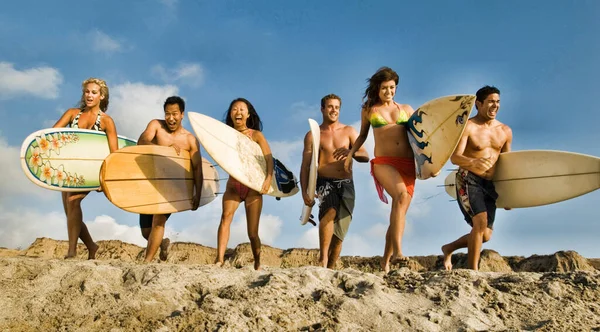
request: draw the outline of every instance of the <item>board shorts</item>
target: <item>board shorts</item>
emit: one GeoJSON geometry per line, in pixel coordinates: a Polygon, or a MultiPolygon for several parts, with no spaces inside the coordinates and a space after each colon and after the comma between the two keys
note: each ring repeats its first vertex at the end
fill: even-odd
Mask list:
{"type": "Polygon", "coordinates": [[[374,174],[374,165],[381,164],[389,165],[395,168],[401,176],[404,183],[407,189],[408,194],[413,198],[416,175],[415,163],[413,158],[393,157],[384,157],[376,157],[370,161],[371,167],[371,174],[373,177],[378,194],[381,201],[387,204],[388,202],[387,198],[384,193],[384,188],[377,179],[374,174]]]}
{"type": "MultiPolygon", "coordinates": [[[[144,214],[140,214],[139,220],[140,228],[150,228],[152,227],[153,215],[144,214]]],[[[165,214],[167,221],[171,214],[165,214]]]]}
{"type": "Polygon", "coordinates": [[[335,209],[336,213],[334,220],[334,234],[341,242],[346,237],[350,223],[351,223],[355,200],[355,193],[354,184],[352,179],[341,179],[317,177],[317,196],[319,200],[319,220],[321,220],[330,208],[335,209]]]}
{"type": "Polygon", "coordinates": [[[487,227],[493,230],[496,210],[496,201],[498,197],[495,187],[492,181],[483,178],[473,173],[461,168],[457,171],[455,183],[456,185],[457,201],[460,209],[464,216],[467,223],[472,226],[472,218],[476,215],[483,212],[487,212],[487,227]]]}

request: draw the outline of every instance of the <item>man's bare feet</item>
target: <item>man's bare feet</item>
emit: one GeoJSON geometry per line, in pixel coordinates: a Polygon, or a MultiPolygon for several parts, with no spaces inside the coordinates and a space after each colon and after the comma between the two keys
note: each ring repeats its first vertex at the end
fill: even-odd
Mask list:
{"type": "Polygon", "coordinates": [[[447,270],[451,270],[452,268],[452,261],[451,263],[452,252],[448,247],[448,245],[445,245],[441,247],[444,257],[444,268],[447,270]]]}
{"type": "Polygon", "coordinates": [[[159,259],[162,261],[166,261],[168,257],[168,252],[170,243],[170,239],[168,238],[166,238],[162,240],[160,247],[159,259]]]}
{"type": "Polygon", "coordinates": [[[224,265],[224,261],[215,260],[214,264],[218,267],[223,267],[224,265]]]}
{"type": "Polygon", "coordinates": [[[76,253],[69,253],[63,257],[65,258],[63,259],[72,259],[76,258],[76,253]]]}

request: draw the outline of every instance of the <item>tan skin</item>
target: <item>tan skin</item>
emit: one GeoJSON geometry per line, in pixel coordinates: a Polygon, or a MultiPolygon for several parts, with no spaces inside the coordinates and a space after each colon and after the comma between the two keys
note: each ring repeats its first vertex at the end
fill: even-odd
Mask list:
{"type": "MultiPolygon", "coordinates": [[[[83,216],[81,206],[81,202],[90,192],[63,192],[62,195],[63,206],[67,217],[67,223],[69,248],[65,258],[72,258],[76,257],[77,243],[79,237],[86,246],[88,250],[88,259],[94,259],[98,246],[93,240],[83,220],[83,216]]],[[[99,112],[102,112],[100,108],[100,101],[106,97],[101,94],[100,86],[95,83],[88,83],[83,90],[83,94],[85,102],[85,107],[78,121],[78,127],[82,129],[91,129],[95,123],[99,112]]],[[[115,152],[118,148],[116,127],[112,118],[104,112],[101,117],[101,129],[106,133],[110,152],[115,152]]],[[[65,127],[70,124],[81,110],[77,108],[73,108],[66,111],[54,125],[53,128],[65,127]]]]}
{"type": "MultiPolygon", "coordinates": [[[[381,156],[409,158],[414,158],[408,139],[406,127],[395,124],[399,114],[399,108],[403,110],[410,116],[414,111],[410,105],[396,103],[393,99],[396,92],[396,83],[391,80],[381,83],[379,91],[379,102],[370,109],[362,109],[361,114],[361,128],[360,133],[350,153],[355,153],[364,143],[371,127],[370,118],[373,113],[379,113],[389,124],[373,130],[375,145],[374,150],[375,157],[381,156]]],[[[380,262],[381,268],[387,273],[390,269],[390,262],[409,260],[402,253],[402,240],[406,219],[406,214],[412,198],[408,192],[401,176],[395,168],[389,165],[376,164],[373,169],[374,175],[392,199],[390,218],[390,225],[387,230],[384,254],[380,262]]],[[[352,159],[345,160],[345,170],[351,171],[352,159]]]]}
{"type": "MultiPolygon", "coordinates": [[[[325,103],[325,107],[321,108],[323,119],[320,129],[320,141],[318,165],[318,175],[322,177],[341,179],[352,179],[352,173],[344,170],[344,162],[349,154],[352,144],[358,136],[356,131],[353,127],[345,125],[339,122],[340,103],[339,99],[328,99],[325,103]]],[[[336,216],[336,209],[330,208],[320,221],[319,226],[320,252],[319,263],[321,267],[334,268],[342,248],[342,240],[334,236],[334,220],[336,216]]],[[[300,181],[304,203],[308,206],[313,206],[315,202],[309,198],[306,189],[308,182],[310,162],[312,158],[312,151],[313,139],[309,131],[304,138],[304,147],[300,175],[300,181]]],[[[369,162],[368,152],[362,146],[354,155],[354,159],[360,162],[369,162]]]]}
{"type": "MultiPolygon", "coordinates": [[[[492,180],[496,167],[496,163],[501,153],[511,152],[512,131],[508,126],[495,119],[500,107],[500,98],[498,94],[490,94],[483,102],[475,101],[479,113],[469,120],[462,136],[451,158],[452,163],[485,179],[492,180]]],[[[473,226],[471,232],[450,243],[443,246],[442,251],[444,255],[444,266],[446,270],[452,269],[451,258],[453,251],[462,248],[468,248],[468,268],[478,271],[480,254],[482,243],[489,241],[492,235],[492,229],[487,227],[487,212],[482,212],[473,217],[473,226]]]]}
{"type": "MultiPolygon", "coordinates": [[[[180,109],[179,104],[169,104],[164,108],[165,120],[160,120],[156,119],[151,121],[138,140],[138,145],[156,145],[172,147],[179,154],[181,150],[190,152],[190,154],[194,176],[194,195],[192,199],[192,211],[197,210],[200,201],[203,182],[202,164],[202,160],[199,148],[199,143],[195,136],[181,126],[181,124],[184,114],[180,109]]],[[[160,246],[162,254],[160,259],[165,260],[170,241],[168,238],[164,239],[164,228],[167,219],[165,215],[154,215],[151,229],[142,229],[142,234],[148,241],[148,246],[146,251],[145,262],[151,262],[160,246]]]]}
{"type": "MultiPolygon", "coordinates": [[[[263,134],[257,130],[253,130],[251,139],[259,145],[267,163],[267,175],[264,181],[260,192],[250,189],[244,203],[245,207],[247,223],[247,230],[251,246],[254,259],[254,270],[260,270],[260,258],[261,242],[258,233],[260,217],[263,201],[262,195],[267,193],[270,187],[274,165],[270,148],[263,134]]],[[[230,234],[230,228],[235,212],[242,201],[233,184],[229,180],[226,185],[226,189],[223,195],[222,208],[223,210],[218,230],[217,243],[217,256],[214,264],[222,266],[224,262],[224,257],[230,234]]],[[[230,116],[233,121],[234,129],[244,134],[249,130],[246,125],[249,117],[248,107],[244,102],[238,101],[232,105],[230,116]]]]}

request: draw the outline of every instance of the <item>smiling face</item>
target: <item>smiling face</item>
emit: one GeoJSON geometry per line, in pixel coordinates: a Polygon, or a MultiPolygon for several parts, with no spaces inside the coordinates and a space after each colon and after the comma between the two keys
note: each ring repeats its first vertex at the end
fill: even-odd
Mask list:
{"type": "Polygon", "coordinates": [[[500,106],[500,98],[498,93],[492,93],[485,98],[482,102],[476,100],[476,104],[479,116],[483,117],[487,121],[495,119],[499,110],[500,106]]]}
{"type": "Polygon", "coordinates": [[[183,118],[183,113],[180,109],[179,104],[166,104],[164,113],[165,115],[165,120],[167,128],[171,133],[177,130],[181,127],[181,123],[183,118]]]}
{"type": "Polygon", "coordinates": [[[321,110],[323,117],[324,122],[334,123],[338,121],[339,119],[340,106],[341,106],[340,100],[338,99],[331,98],[331,99],[326,99],[324,107],[321,108],[321,110]]]}
{"type": "Polygon", "coordinates": [[[387,102],[392,102],[396,92],[396,84],[394,80],[390,80],[388,81],[383,82],[380,86],[378,95],[382,103],[387,102]]]}
{"type": "Polygon", "coordinates": [[[89,83],[84,86],[83,92],[83,98],[86,108],[91,108],[99,106],[101,101],[104,97],[101,92],[101,88],[98,84],[94,83],[89,83]]]}
{"type": "Polygon", "coordinates": [[[232,106],[230,112],[230,117],[233,123],[235,129],[240,130],[246,129],[247,121],[249,117],[249,112],[248,107],[245,102],[240,101],[236,101],[232,106]]]}

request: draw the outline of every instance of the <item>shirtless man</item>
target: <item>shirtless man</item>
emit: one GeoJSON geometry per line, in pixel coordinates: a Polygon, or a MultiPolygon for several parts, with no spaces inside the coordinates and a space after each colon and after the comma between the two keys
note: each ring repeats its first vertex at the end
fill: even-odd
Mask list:
{"type": "Polygon", "coordinates": [[[506,125],[498,121],[496,117],[500,107],[500,92],[496,87],[485,86],[476,92],[476,101],[477,115],[470,119],[454,153],[451,158],[452,163],[459,166],[456,178],[457,202],[467,222],[472,228],[471,232],[446,245],[442,246],[442,251],[444,255],[444,267],[448,270],[452,269],[451,256],[454,251],[460,248],[468,247],[468,268],[478,270],[480,254],[482,243],[490,240],[492,233],[498,194],[496,192],[492,180],[496,167],[496,163],[500,154],[511,150],[512,136],[512,130],[506,125]]]}
{"type": "MultiPolygon", "coordinates": [[[[183,128],[181,124],[184,115],[185,103],[183,99],[177,96],[172,96],[166,99],[163,108],[164,108],[165,120],[154,119],[150,122],[145,130],[138,139],[138,145],[156,145],[173,147],[178,155],[181,150],[189,151],[191,157],[194,176],[195,191],[192,202],[192,210],[196,210],[199,206],[202,184],[203,186],[202,161],[199,148],[199,144],[195,136],[183,128]]],[[[140,217],[140,226],[142,234],[148,241],[148,245],[145,258],[145,262],[151,262],[160,246],[161,251],[159,258],[163,261],[167,259],[168,249],[170,241],[167,237],[163,241],[164,231],[164,225],[171,214],[161,215],[146,215],[142,214],[140,217]]]]}
{"type": "MultiPolygon", "coordinates": [[[[358,134],[354,128],[339,122],[339,115],[341,104],[341,98],[333,94],[329,94],[321,99],[321,109],[323,120],[320,126],[320,141],[317,186],[317,196],[319,200],[319,235],[320,253],[319,264],[323,267],[334,268],[342,248],[342,242],[348,230],[351,221],[355,198],[354,185],[352,179],[352,173],[344,171],[344,162],[358,134]]],[[[312,137],[309,132],[305,137],[302,163],[300,174],[300,181],[304,203],[308,206],[314,205],[314,200],[310,200],[306,192],[308,181],[310,161],[312,157],[312,137]]],[[[370,157],[363,146],[353,156],[357,162],[368,162],[370,157]]]]}

